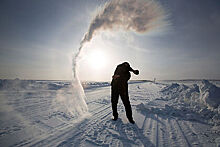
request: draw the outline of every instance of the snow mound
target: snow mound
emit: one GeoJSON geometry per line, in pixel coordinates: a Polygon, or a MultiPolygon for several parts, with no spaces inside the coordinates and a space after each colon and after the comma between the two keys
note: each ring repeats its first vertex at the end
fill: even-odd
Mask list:
{"type": "Polygon", "coordinates": [[[11,90],[15,91],[28,90],[57,90],[63,88],[69,87],[70,86],[70,82],[68,81],[64,82],[56,81],[51,81],[47,80],[43,81],[33,80],[21,80],[17,79],[13,80],[4,79],[0,79],[0,90],[6,90],[11,91],[11,90]]]}
{"type": "Polygon", "coordinates": [[[32,84],[33,86],[34,81],[32,80],[20,80],[18,79],[10,80],[2,79],[4,80],[0,80],[0,90],[15,90],[28,89],[26,88],[31,87],[32,84]]]}
{"type": "Polygon", "coordinates": [[[172,83],[172,84],[167,86],[160,91],[170,99],[176,99],[177,101],[181,101],[185,100],[182,98],[188,98],[192,96],[194,94],[192,93],[199,92],[199,88],[195,83],[190,89],[190,87],[183,84],[172,83]]]}
{"type": "MultiPolygon", "coordinates": [[[[187,85],[174,83],[168,85],[161,90],[162,95],[164,96],[167,101],[177,106],[177,107],[181,106],[185,109],[187,109],[198,114],[202,115],[209,123],[217,125],[220,125],[220,88],[215,85],[207,80],[203,80],[199,85],[199,83],[191,85],[187,85]]],[[[176,109],[174,113],[178,112],[176,109]]]]}
{"type": "Polygon", "coordinates": [[[203,80],[200,85],[196,84],[190,85],[190,86],[182,84],[173,83],[170,85],[168,85],[161,90],[162,93],[169,99],[175,99],[177,103],[178,102],[187,102],[193,105],[199,104],[204,105],[211,109],[215,109],[219,107],[220,103],[220,88],[215,85],[211,83],[207,80],[203,80]]]}
{"type": "Polygon", "coordinates": [[[171,91],[178,88],[180,85],[176,83],[172,83],[172,84],[167,86],[160,91],[162,92],[171,91]]]}
{"type": "MultiPolygon", "coordinates": [[[[0,90],[4,90],[9,91],[14,90],[12,91],[30,90],[59,90],[63,88],[67,88],[71,87],[71,81],[59,81],[41,80],[24,80],[16,79],[12,80],[6,79],[0,79],[0,90]]],[[[108,82],[82,82],[83,88],[86,89],[90,89],[103,87],[110,86],[110,83],[108,82]]]]}
{"type": "Polygon", "coordinates": [[[56,82],[52,83],[49,83],[48,85],[48,89],[51,90],[58,90],[65,87],[66,85],[67,84],[56,82]]]}
{"type": "Polygon", "coordinates": [[[102,87],[110,86],[110,83],[108,82],[82,82],[82,85],[84,89],[90,89],[102,87]]]}
{"type": "Polygon", "coordinates": [[[214,108],[218,108],[220,104],[220,88],[206,80],[203,80],[201,85],[200,88],[200,99],[209,107],[214,108]]]}

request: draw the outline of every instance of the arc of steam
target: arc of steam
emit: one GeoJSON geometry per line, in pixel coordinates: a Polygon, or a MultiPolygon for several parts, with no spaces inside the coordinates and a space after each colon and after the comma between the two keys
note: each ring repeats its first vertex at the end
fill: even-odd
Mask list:
{"type": "MultiPolygon", "coordinates": [[[[78,51],[75,56],[75,61],[78,57],[84,44],[92,39],[95,33],[100,30],[104,30],[116,28],[122,29],[126,31],[133,31],[139,33],[145,33],[156,28],[165,26],[168,24],[167,21],[167,16],[165,12],[159,3],[154,0],[113,0],[105,4],[104,8],[98,13],[97,14],[91,22],[88,31],[84,36],[80,44],[78,51]]],[[[74,76],[76,73],[76,68],[74,68],[74,76]]],[[[76,66],[76,62],[72,65],[75,67],[76,66]]]]}

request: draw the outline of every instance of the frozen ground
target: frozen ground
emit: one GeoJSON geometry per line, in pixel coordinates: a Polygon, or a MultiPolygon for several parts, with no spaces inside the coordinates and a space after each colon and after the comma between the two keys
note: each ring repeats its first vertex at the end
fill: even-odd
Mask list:
{"type": "Polygon", "coordinates": [[[157,83],[145,82],[129,84],[129,89],[130,99],[133,110],[133,114],[136,124],[131,124],[127,121],[122,103],[120,102],[118,106],[119,115],[119,119],[115,122],[111,120],[111,113],[110,90],[109,83],[84,83],[85,91],[90,114],[86,114],[82,117],[78,117],[71,115],[66,107],[65,100],[71,98],[70,83],[66,81],[25,81],[15,80],[11,81],[5,80],[0,80],[0,146],[87,146],[122,146],[126,147],[133,146],[156,146],[174,146],[178,147],[183,146],[202,146],[207,147],[211,146],[215,147],[220,145],[220,100],[219,82],[199,81],[176,83],[169,82],[157,83]]]}

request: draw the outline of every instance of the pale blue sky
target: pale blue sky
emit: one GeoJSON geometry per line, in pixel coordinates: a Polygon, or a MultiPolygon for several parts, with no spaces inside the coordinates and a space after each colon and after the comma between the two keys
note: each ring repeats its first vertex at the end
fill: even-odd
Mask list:
{"type": "MultiPolygon", "coordinates": [[[[169,20],[171,24],[165,31],[159,33],[154,32],[144,35],[140,35],[130,32],[115,31],[102,32],[96,35],[90,43],[83,49],[82,58],[79,64],[79,75],[82,80],[105,81],[109,81],[116,65],[123,61],[129,61],[131,66],[140,70],[140,75],[131,77],[134,79],[152,79],[155,77],[158,79],[182,79],[197,78],[220,79],[220,47],[220,2],[217,0],[160,0],[166,11],[169,12],[169,20]],[[100,52],[104,56],[102,67],[98,68],[94,68],[94,62],[92,65],[91,57],[94,52],[100,52]]],[[[42,79],[59,79],[70,80],[72,70],[71,64],[72,51],[76,51],[83,36],[87,31],[89,24],[97,9],[104,4],[105,0],[66,0],[62,1],[58,0],[0,0],[0,78],[42,79]]]]}

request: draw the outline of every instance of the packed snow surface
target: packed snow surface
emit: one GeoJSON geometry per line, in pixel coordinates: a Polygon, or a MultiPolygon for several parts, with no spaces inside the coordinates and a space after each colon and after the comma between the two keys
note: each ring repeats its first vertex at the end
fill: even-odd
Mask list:
{"type": "Polygon", "coordinates": [[[17,80],[0,80],[0,146],[82,146],[122,146],[126,147],[133,146],[156,146],[177,146],[175,147],[196,146],[215,147],[220,145],[220,90],[218,81],[209,81],[205,80],[201,81],[181,82],[182,81],[156,83],[148,82],[131,82],[129,85],[129,94],[133,112],[133,116],[136,123],[134,125],[129,123],[126,117],[123,104],[119,101],[118,107],[119,119],[116,121],[111,120],[112,116],[110,94],[111,92],[110,83],[106,82],[83,82],[89,113],[80,116],[70,113],[71,106],[77,108],[77,101],[73,104],[68,102],[72,95],[72,87],[70,81],[47,81],[17,80]]]}

